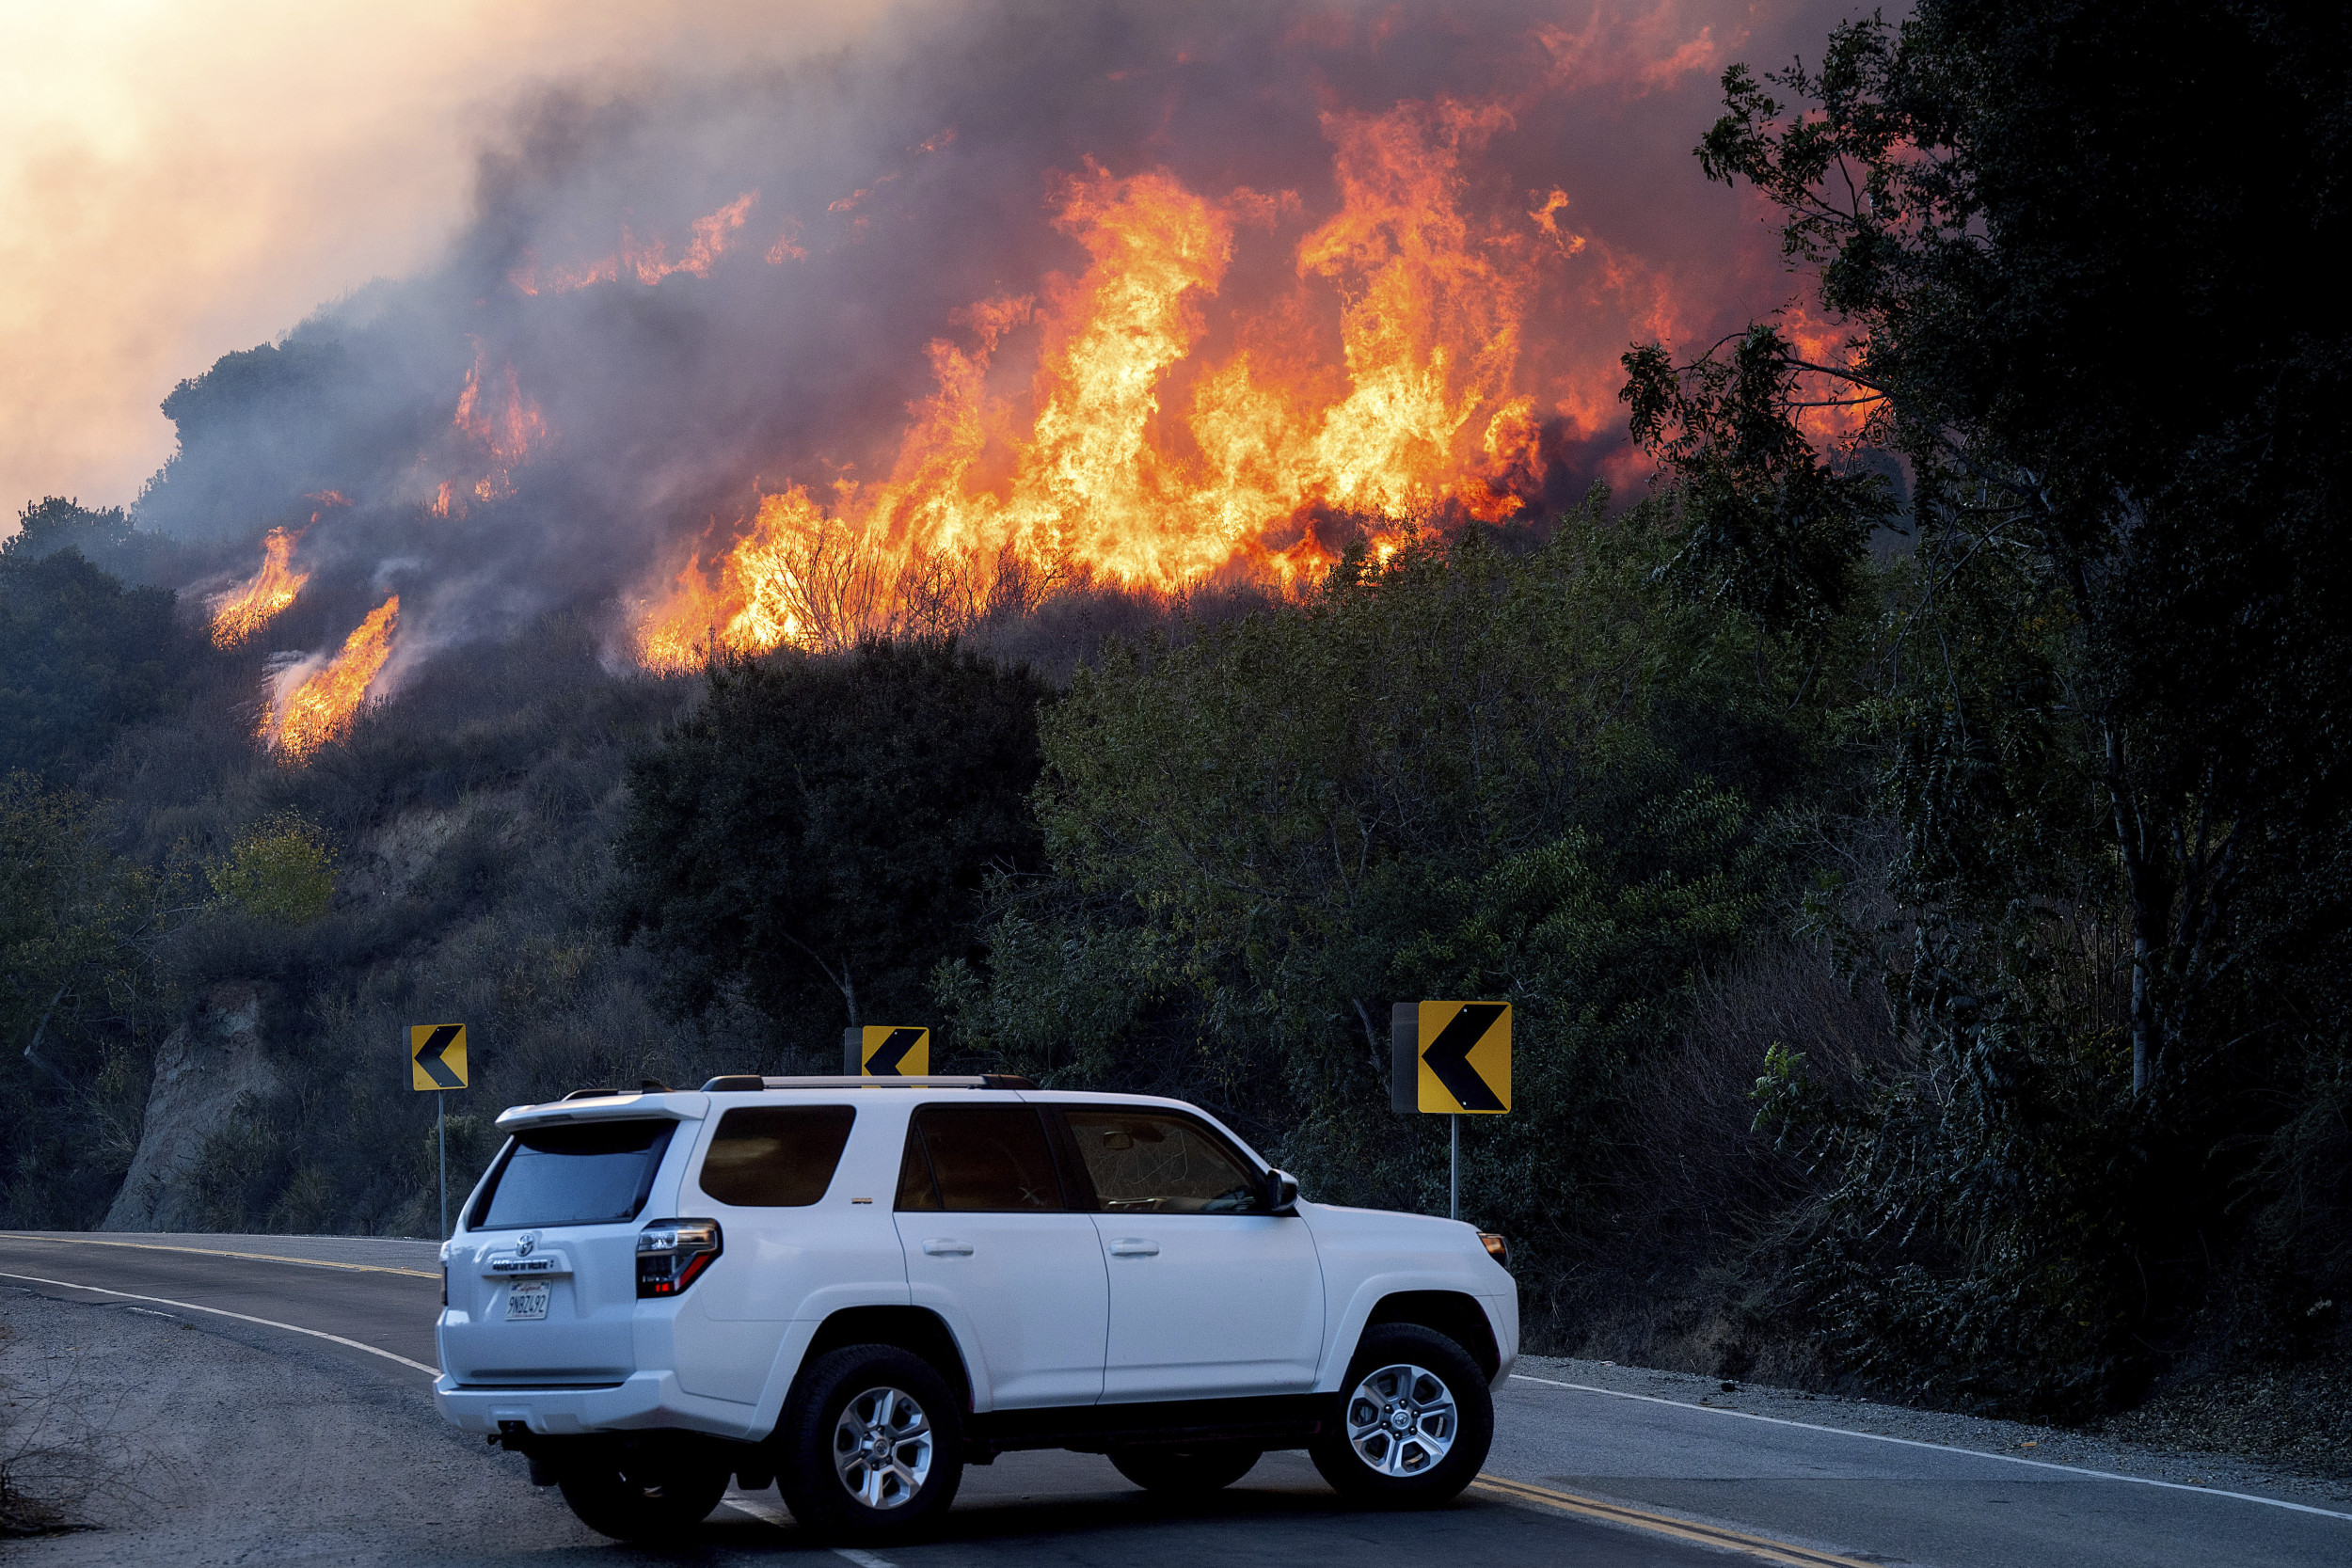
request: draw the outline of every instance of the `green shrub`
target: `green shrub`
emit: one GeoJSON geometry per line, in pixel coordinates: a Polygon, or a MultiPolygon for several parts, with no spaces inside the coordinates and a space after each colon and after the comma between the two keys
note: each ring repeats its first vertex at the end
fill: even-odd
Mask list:
{"type": "Polygon", "coordinates": [[[216,897],[255,918],[294,925],[308,924],[326,914],[332,904],[336,882],[334,851],[317,829],[297,816],[280,814],[264,820],[240,836],[228,855],[207,868],[207,879],[216,897]]]}

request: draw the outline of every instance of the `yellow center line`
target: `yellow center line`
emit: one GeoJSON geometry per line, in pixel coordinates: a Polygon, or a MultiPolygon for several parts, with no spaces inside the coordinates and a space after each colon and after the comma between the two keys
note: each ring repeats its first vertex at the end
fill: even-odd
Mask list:
{"type": "Polygon", "coordinates": [[[70,1245],[107,1246],[141,1250],[151,1250],[276,1262],[358,1272],[374,1272],[437,1280],[441,1277],[437,1272],[385,1265],[373,1265],[238,1251],[225,1249],[109,1241],[13,1232],[0,1232],[0,1240],[21,1240],[70,1245]]]}
{"type": "Polygon", "coordinates": [[[1858,1560],[1704,1524],[1649,1513],[1603,1500],[1562,1493],[1492,1475],[1482,1474],[1471,1488],[1506,1499],[1561,1511],[1713,1546],[1736,1550],[1763,1560],[1797,1568],[1873,1568],[1858,1560]]]}

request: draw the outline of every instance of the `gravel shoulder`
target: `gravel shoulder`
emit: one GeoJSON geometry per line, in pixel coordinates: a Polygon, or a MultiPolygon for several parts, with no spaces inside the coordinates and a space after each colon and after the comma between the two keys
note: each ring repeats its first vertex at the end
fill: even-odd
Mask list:
{"type": "Polygon", "coordinates": [[[1726,1391],[1723,1379],[1624,1366],[1613,1362],[1523,1355],[1515,1370],[1523,1375],[1683,1404],[2032,1461],[2074,1469],[2103,1471],[2188,1486],[2275,1497],[2316,1507],[2352,1512],[2352,1481],[2302,1473],[2238,1456],[2145,1446],[2076,1430],[1912,1408],[1740,1383],[1726,1391]]]}
{"type": "Polygon", "coordinates": [[[387,1363],[381,1374],[269,1329],[135,1306],[61,1301],[11,1287],[0,1291],[0,1452],[32,1449],[17,1465],[24,1490],[82,1529],[8,1543],[9,1561],[50,1566],[324,1561],[382,1563],[468,1560],[498,1544],[466,1539],[459,1521],[508,1519],[534,1547],[600,1548],[603,1544],[546,1495],[528,1486],[519,1456],[488,1454],[435,1416],[421,1377],[387,1363]]]}

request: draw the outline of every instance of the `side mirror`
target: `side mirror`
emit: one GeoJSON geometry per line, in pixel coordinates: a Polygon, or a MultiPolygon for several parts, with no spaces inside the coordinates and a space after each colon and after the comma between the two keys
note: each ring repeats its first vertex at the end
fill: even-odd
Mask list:
{"type": "Polygon", "coordinates": [[[1278,1216],[1288,1216],[1296,1214],[1295,1206],[1298,1195],[1297,1183],[1291,1176],[1279,1170],[1266,1172],[1264,1182],[1264,1201],[1267,1212],[1278,1216]]]}

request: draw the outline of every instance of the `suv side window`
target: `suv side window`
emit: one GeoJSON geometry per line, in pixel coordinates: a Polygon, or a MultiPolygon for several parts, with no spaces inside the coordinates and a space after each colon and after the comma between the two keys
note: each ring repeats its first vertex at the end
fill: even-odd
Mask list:
{"type": "Polygon", "coordinates": [[[897,1204],[899,1209],[960,1212],[1057,1212],[1066,1208],[1042,1122],[1035,1107],[1020,1106],[922,1107],[914,1117],[897,1204]]]}
{"type": "Polygon", "coordinates": [[[728,1110],[722,1118],[697,1180],[703,1191],[722,1203],[740,1207],[800,1207],[817,1204],[830,1185],[851,1130],[856,1112],[851,1106],[763,1106],[728,1110]]]}
{"type": "Polygon", "coordinates": [[[1162,1213],[1249,1213],[1263,1209],[1261,1177],[1205,1125],[1168,1113],[1071,1107],[1065,1120],[1103,1211],[1162,1213]]]}

